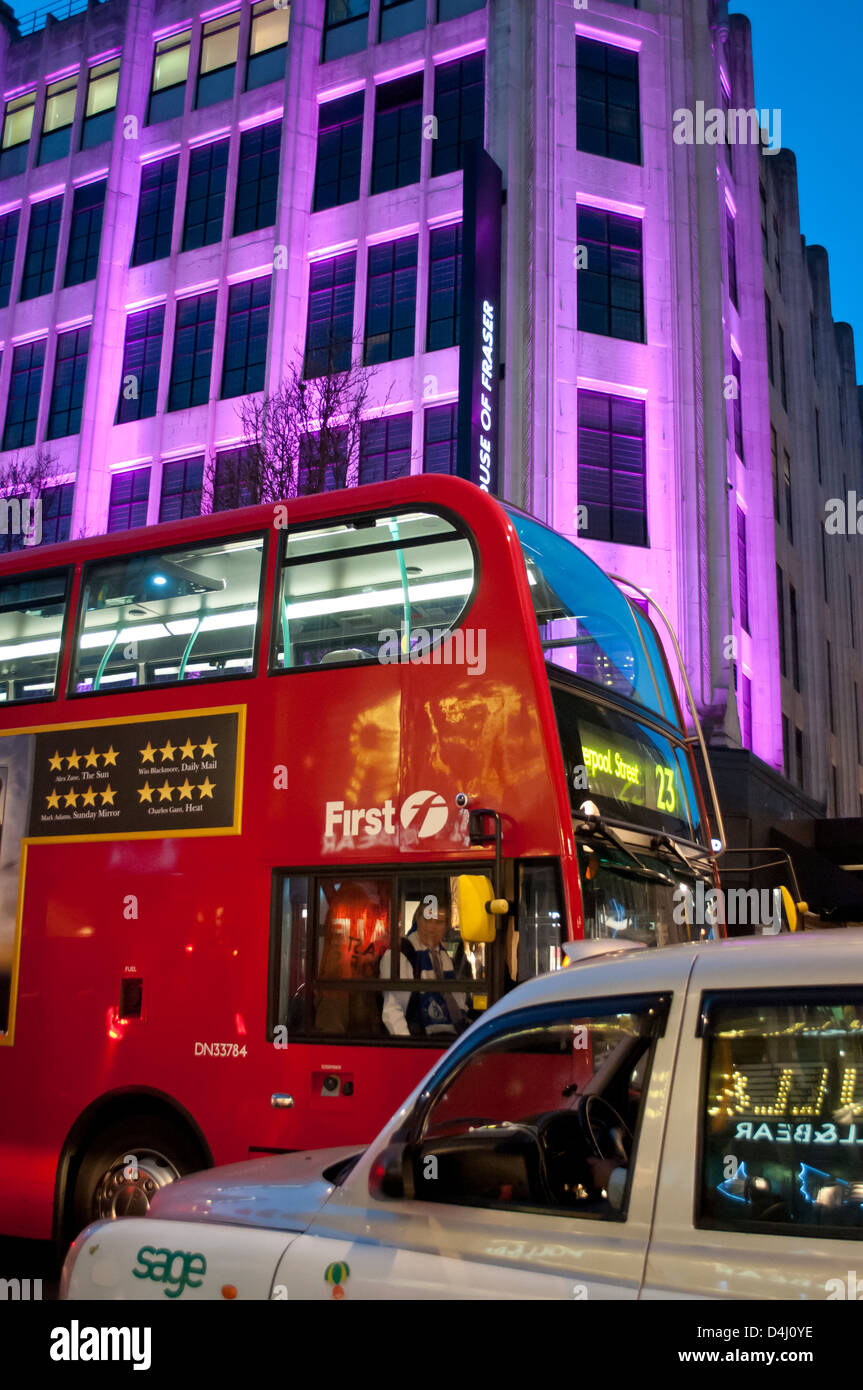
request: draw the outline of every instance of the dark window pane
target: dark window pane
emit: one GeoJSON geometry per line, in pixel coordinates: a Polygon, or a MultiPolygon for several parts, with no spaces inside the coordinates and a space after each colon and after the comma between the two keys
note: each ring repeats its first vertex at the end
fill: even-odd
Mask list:
{"type": "Polygon", "coordinates": [[[224,139],[192,150],[190,154],[188,186],[183,238],[183,250],[195,249],[218,242],[222,239],[229,140],[224,139]]]}
{"type": "Polygon", "coordinates": [[[406,414],[386,417],[364,422],[361,428],[359,475],[359,484],[390,480],[410,475],[412,415],[406,414]]]}
{"type": "Polygon", "coordinates": [[[484,140],[484,54],[477,54],[454,62],[435,66],[435,83],[434,112],[437,119],[437,137],[433,143],[432,174],[437,175],[452,172],[463,167],[465,146],[472,140],[484,140]]]}
{"type": "Polygon", "coordinates": [[[0,217],[0,307],[6,307],[10,300],[11,287],[20,218],[20,210],[17,209],[0,217]]]}
{"type": "Polygon", "coordinates": [[[376,90],[376,107],[371,192],[376,193],[390,190],[418,182],[420,173],[423,75],[418,73],[398,81],[379,85],[376,90]]]}
{"type": "Polygon", "coordinates": [[[117,423],[152,417],[156,412],[163,334],[165,307],[161,305],[130,315],[127,319],[122,373],[117,414],[117,423]]]}
{"type": "Polygon", "coordinates": [[[53,287],[54,275],[62,212],[63,198],[59,196],[32,205],[20,296],[20,300],[26,300],[50,293],[53,287]]]}
{"type": "Polygon", "coordinates": [[[351,362],[353,335],[354,294],[356,270],[356,251],[316,262],[310,266],[310,286],[304,374],[309,377],[347,370],[351,362]]]}
{"type": "Polygon", "coordinates": [[[414,236],[369,247],[368,290],[364,361],[366,365],[412,355],[414,350],[418,238],[414,236]]]}
{"type": "Polygon", "coordinates": [[[586,508],[586,521],[579,520],[579,533],[589,539],[644,546],[647,542],[645,433],[645,410],[643,402],[589,391],[578,391],[578,503],[586,508]]]}
{"type": "Polygon", "coordinates": [[[361,91],[339,100],[323,104],[319,111],[317,158],[313,211],[319,211],[353,201],[359,197],[361,157],[363,106],[364,96],[361,91]]]}
{"type": "Polygon", "coordinates": [[[8,450],[34,444],[44,365],[46,343],[45,339],[22,345],[14,349],[12,370],[3,439],[3,449],[8,450]]]}
{"type": "Polygon", "coordinates": [[[366,47],[368,35],[369,0],[326,0],[323,43],[323,62],[357,52],[366,47]]]}
{"type": "Polygon", "coordinates": [[[457,463],[457,427],[458,405],[451,404],[427,408],[424,412],[424,443],[423,472],[455,475],[457,463]]]}
{"type": "Polygon", "coordinates": [[[90,326],[58,335],[53,387],[46,438],[52,439],[78,433],[80,429],[90,338],[90,326]]]}
{"type": "Polygon", "coordinates": [[[221,394],[223,398],[235,397],[264,389],[271,281],[268,277],[231,286],[229,295],[228,318],[221,394]]]}
{"type": "Polygon", "coordinates": [[[140,199],[135,237],[130,265],[135,266],[166,257],[170,254],[175,201],[180,156],[174,155],[164,160],[145,165],[142,170],[140,199]]]}
{"type": "Polygon", "coordinates": [[[429,293],[427,347],[429,351],[458,345],[461,307],[462,241],[462,225],[457,225],[432,229],[429,244],[429,293]]]}
{"type": "Polygon", "coordinates": [[[86,282],[95,278],[98,264],[107,180],[102,180],[75,189],[64,285],[69,286],[86,282]]]}
{"type": "Polygon", "coordinates": [[[146,525],[150,478],[150,467],[115,474],[112,478],[107,531],[111,532],[146,525]]]}
{"type": "Polygon", "coordinates": [[[204,461],[203,455],[186,459],[166,461],[163,466],[159,521],[167,521],[200,515],[204,461]]]}
{"type": "Polygon", "coordinates": [[[607,213],[583,205],[578,211],[578,246],[586,255],[587,264],[578,269],[578,326],[580,330],[636,341],[644,341],[642,270],[642,227],[639,219],[607,213]]]}
{"type": "Polygon", "coordinates": [[[243,133],[241,139],[233,234],[237,235],[274,225],[276,216],[282,122],[275,121],[243,133]]]}
{"type": "Polygon", "coordinates": [[[206,403],[209,398],[216,300],[216,292],[211,292],[202,296],[179,301],[177,308],[174,349],[167,411],[183,409],[206,403]]]}

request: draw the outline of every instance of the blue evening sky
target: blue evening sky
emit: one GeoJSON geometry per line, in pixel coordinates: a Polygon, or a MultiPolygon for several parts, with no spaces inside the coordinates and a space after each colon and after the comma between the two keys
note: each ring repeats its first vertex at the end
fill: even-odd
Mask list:
{"type": "Polygon", "coordinates": [[[863,4],[858,0],[823,0],[819,6],[808,0],[732,0],[730,11],[747,14],[751,22],[754,57],[755,92],[758,108],[781,109],[782,145],[793,150],[797,159],[801,230],[808,244],[822,244],[829,254],[833,319],[850,322],[855,331],[858,382],[863,380],[863,273],[861,269],[863,209],[863,159],[860,152],[860,54],[863,49],[863,4]]]}
{"type": "MultiPolygon", "coordinates": [[[[747,14],[752,24],[757,106],[782,109],[782,143],[797,155],[802,232],[809,244],[823,244],[830,257],[833,318],[853,323],[857,347],[858,380],[863,380],[863,276],[860,265],[863,219],[863,161],[859,139],[860,55],[863,50],[863,3],[859,0],[826,0],[814,7],[810,0],[731,0],[730,10],[747,14]]],[[[11,0],[15,13],[22,18],[38,7],[29,0],[11,0]]]]}

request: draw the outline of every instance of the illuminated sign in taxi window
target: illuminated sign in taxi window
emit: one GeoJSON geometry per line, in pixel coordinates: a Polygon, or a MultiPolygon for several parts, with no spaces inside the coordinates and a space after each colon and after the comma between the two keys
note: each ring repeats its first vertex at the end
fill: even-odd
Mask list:
{"type": "Polygon", "coordinates": [[[726,1226],[768,1225],[778,1233],[805,1234],[812,1228],[833,1227],[837,1235],[863,1238],[863,996],[854,1003],[819,1001],[814,995],[810,1003],[711,1004],[708,1011],[709,1066],[702,1113],[703,1153],[700,1211],[702,1224],[726,1226]]]}

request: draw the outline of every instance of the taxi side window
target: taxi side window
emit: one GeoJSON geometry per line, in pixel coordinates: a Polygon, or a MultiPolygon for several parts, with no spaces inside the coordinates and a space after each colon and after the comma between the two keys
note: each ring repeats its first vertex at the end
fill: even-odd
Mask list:
{"type": "Polygon", "coordinates": [[[656,996],[634,1000],[592,1001],[586,1005],[563,1004],[518,1015],[455,1063],[422,1118],[417,1139],[410,1147],[415,1198],[423,1200],[514,1210],[543,1210],[609,1220],[625,1218],[637,1137],[647,1090],[632,1085],[634,1071],[647,1078],[656,1040],[664,1028],[667,1003],[656,996]]]}
{"type": "Polygon", "coordinates": [[[863,995],[855,989],[840,991],[803,991],[793,999],[762,996],[725,998],[716,994],[705,1001],[707,1068],[701,1111],[701,1166],[697,1225],[726,1229],[767,1231],[777,1234],[863,1238],[863,995]]]}

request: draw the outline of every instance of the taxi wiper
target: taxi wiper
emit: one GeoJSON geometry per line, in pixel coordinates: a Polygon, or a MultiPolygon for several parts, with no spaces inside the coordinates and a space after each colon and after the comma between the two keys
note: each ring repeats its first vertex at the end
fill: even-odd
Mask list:
{"type": "Polygon", "coordinates": [[[586,832],[603,838],[621,853],[633,862],[645,877],[672,887],[673,880],[666,875],[649,867],[634,851],[629,848],[615,830],[605,823],[598,811],[587,813],[583,809],[573,814],[581,820],[586,832]]]}

